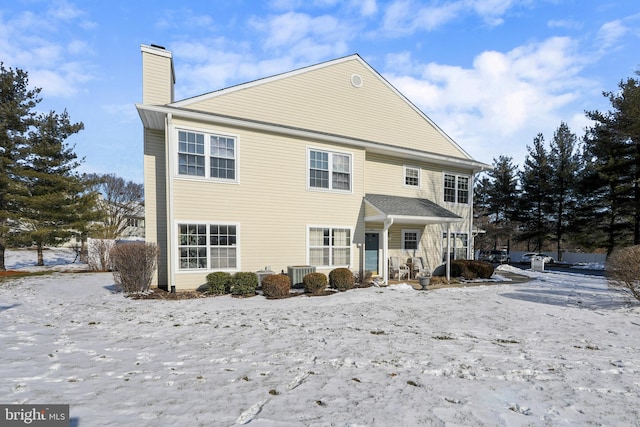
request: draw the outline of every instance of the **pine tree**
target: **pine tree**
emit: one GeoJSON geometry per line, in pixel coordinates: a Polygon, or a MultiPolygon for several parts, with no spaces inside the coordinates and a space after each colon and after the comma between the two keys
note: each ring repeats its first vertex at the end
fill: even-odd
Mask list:
{"type": "Polygon", "coordinates": [[[17,208],[15,203],[14,196],[18,190],[17,186],[18,182],[15,178],[15,169],[20,153],[19,148],[23,142],[23,138],[34,116],[33,109],[41,100],[37,97],[40,92],[40,88],[28,89],[28,73],[22,70],[5,69],[4,64],[0,62],[0,271],[5,271],[5,250],[9,233],[11,221],[15,221],[18,215],[17,208]]]}
{"type": "Polygon", "coordinates": [[[495,231],[493,231],[494,248],[498,247],[499,242],[506,242],[509,247],[510,239],[513,234],[515,225],[513,221],[515,219],[516,207],[515,202],[517,194],[517,176],[516,171],[517,167],[512,164],[512,158],[501,154],[498,159],[493,159],[493,169],[488,172],[491,184],[488,189],[488,201],[489,223],[495,227],[495,231]]]}
{"type": "MultiPolygon", "coordinates": [[[[630,244],[640,244],[640,80],[629,78],[618,83],[619,91],[602,93],[611,102],[612,112],[587,111],[586,115],[596,123],[588,130],[585,138],[586,148],[585,153],[588,167],[583,184],[583,191],[589,195],[593,210],[599,220],[598,227],[606,236],[606,245],[609,255],[615,247],[630,244]]],[[[640,75],[640,69],[634,73],[640,75]]]]}
{"type": "Polygon", "coordinates": [[[617,246],[625,246],[633,241],[631,220],[633,211],[629,202],[633,195],[633,184],[632,163],[628,155],[628,148],[624,141],[617,137],[612,123],[603,120],[587,130],[584,139],[584,166],[580,174],[579,189],[581,196],[578,208],[577,220],[573,227],[580,231],[579,241],[588,248],[605,247],[609,256],[617,246]]]}
{"type": "Polygon", "coordinates": [[[546,241],[551,233],[550,214],[552,209],[550,201],[550,194],[551,168],[549,162],[549,155],[544,146],[544,137],[540,132],[533,141],[533,147],[527,146],[528,154],[525,159],[523,170],[519,173],[521,189],[518,199],[517,219],[521,224],[520,228],[522,231],[518,239],[529,242],[533,240],[536,251],[542,251],[546,241]]]}
{"type": "Polygon", "coordinates": [[[580,167],[581,159],[577,152],[577,137],[570,130],[566,123],[561,122],[551,142],[551,152],[549,158],[552,172],[551,179],[551,198],[553,202],[553,219],[555,224],[554,237],[556,244],[557,260],[562,262],[562,242],[567,230],[568,225],[576,211],[577,200],[576,196],[577,182],[577,173],[580,167]]]}
{"type": "Polygon", "coordinates": [[[87,191],[81,178],[74,170],[81,164],[72,148],[65,143],[68,137],[83,129],[83,123],[71,123],[66,109],[61,115],[54,112],[37,116],[33,128],[29,133],[28,142],[25,146],[19,174],[21,181],[27,193],[18,197],[21,210],[21,234],[34,242],[37,248],[37,265],[44,265],[42,252],[44,245],[57,245],[69,239],[77,230],[82,228],[88,211],[93,208],[94,194],[87,191]]]}

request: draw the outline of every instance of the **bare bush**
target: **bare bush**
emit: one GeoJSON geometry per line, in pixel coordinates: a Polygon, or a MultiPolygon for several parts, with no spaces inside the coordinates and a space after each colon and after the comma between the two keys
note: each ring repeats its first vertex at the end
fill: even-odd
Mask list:
{"type": "Polygon", "coordinates": [[[107,271],[111,268],[110,261],[110,250],[115,246],[115,241],[110,239],[88,239],[87,243],[88,247],[87,262],[90,269],[94,271],[107,271]]]}
{"type": "Polygon", "coordinates": [[[159,251],[156,244],[149,243],[136,242],[116,245],[110,252],[110,256],[114,271],[113,273],[116,284],[127,294],[140,293],[148,291],[156,268],[159,251]]]}
{"type": "Polygon", "coordinates": [[[608,259],[606,267],[606,274],[609,287],[629,293],[636,299],[640,301],[640,245],[619,249],[613,252],[608,259]]]}

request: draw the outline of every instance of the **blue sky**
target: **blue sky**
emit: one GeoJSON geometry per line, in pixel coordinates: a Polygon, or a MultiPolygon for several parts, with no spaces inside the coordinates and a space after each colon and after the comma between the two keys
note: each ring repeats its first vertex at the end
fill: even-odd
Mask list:
{"type": "Polygon", "coordinates": [[[62,1],[18,0],[0,3],[0,59],[6,67],[27,69],[31,85],[43,88],[39,111],[68,110],[72,120],[85,123],[85,130],[70,139],[78,155],[85,158],[81,172],[111,173],[142,183],[142,126],[133,104],[141,101],[141,44],[159,44],[174,52],[177,100],[357,52],[476,159],[488,163],[502,154],[510,156],[520,166],[538,131],[549,141],[562,120],[580,137],[588,123],[583,111],[610,108],[601,91],[617,90],[617,83],[640,69],[640,3],[635,0],[471,0],[388,1],[374,0],[171,1],[159,0],[62,1]]]}

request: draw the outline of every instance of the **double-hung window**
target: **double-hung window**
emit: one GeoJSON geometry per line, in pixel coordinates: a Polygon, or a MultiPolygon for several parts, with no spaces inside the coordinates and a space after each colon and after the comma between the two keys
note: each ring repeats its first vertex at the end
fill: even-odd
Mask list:
{"type": "Polygon", "coordinates": [[[178,133],[178,173],[184,175],[201,176],[205,176],[205,152],[204,135],[199,133],[180,131],[178,133]]]}
{"type": "Polygon", "coordinates": [[[238,227],[234,224],[214,224],[180,223],[178,227],[179,270],[205,269],[210,270],[223,269],[235,269],[239,266],[237,262],[238,240],[238,227]]]}
{"type": "MultiPolygon", "coordinates": [[[[451,233],[449,242],[450,246],[450,260],[459,259],[467,259],[468,248],[469,246],[468,233],[451,233]]],[[[442,258],[443,262],[446,261],[447,245],[447,234],[446,232],[442,234],[443,241],[442,239],[442,258]]]]}
{"type": "Polygon", "coordinates": [[[412,187],[419,188],[420,186],[420,169],[414,167],[404,166],[404,186],[408,187],[412,187]]]}
{"type": "Polygon", "coordinates": [[[225,181],[237,181],[237,142],[235,137],[182,130],[178,130],[178,175],[204,177],[225,181]]]}
{"type": "Polygon", "coordinates": [[[337,153],[320,150],[310,149],[308,156],[309,160],[308,169],[308,184],[310,188],[332,190],[347,191],[351,190],[352,175],[351,154],[337,153]]]}
{"type": "Polygon", "coordinates": [[[451,174],[444,174],[444,201],[449,202],[465,204],[469,203],[469,177],[451,174]]]}
{"type": "Polygon", "coordinates": [[[351,228],[325,227],[309,227],[309,261],[310,265],[319,266],[348,266],[352,263],[350,261],[351,255],[351,228]]]}
{"type": "Polygon", "coordinates": [[[416,250],[419,248],[420,236],[420,230],[414,229],[402,229],[402,249],[407,251],[416,250]]]}

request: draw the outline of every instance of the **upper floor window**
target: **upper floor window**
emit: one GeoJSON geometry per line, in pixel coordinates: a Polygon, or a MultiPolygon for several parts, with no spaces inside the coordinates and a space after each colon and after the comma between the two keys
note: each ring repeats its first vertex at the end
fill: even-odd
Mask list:
{"type": "Polygon", "coordinates": [[[444,174],[444,202],[462,203],[465,204],[469,202],[469,176],[462,176],[451,174],[444,174]]]}
{"type": "Polygon", "coordinates": [[[206,176],[216,179],[232,181],[236,180],[237,170],[237,153],[236,140],[234,137],[179,130],[178,133],[178,174],[183,175],[202,177],[206,176]]]}
{"type": "Polygon", "coordinates": [[[404,185],[410,187],[420,187],[420,169],[414,167],[404,166],[404,185]]]}
{"type": "Polygon", "coordinates": [[[351,191],[351,155],[311,149],[309,153],[308,178],[309,187],[321,189],[351,191]]]}

